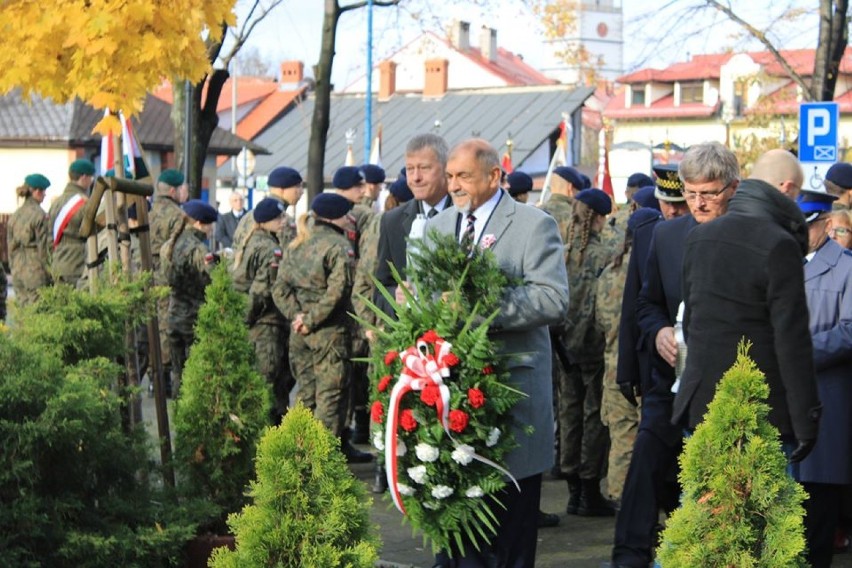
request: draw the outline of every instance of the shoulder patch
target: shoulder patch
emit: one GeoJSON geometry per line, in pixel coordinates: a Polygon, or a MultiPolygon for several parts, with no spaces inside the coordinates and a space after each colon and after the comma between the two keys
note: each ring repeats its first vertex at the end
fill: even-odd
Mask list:
{"type": "Polygon", "coordinates": [[[355,253],[353,249],[351,248],[347,248],[346,252],[349,257],[351,258],[355,258],[355,253]]]}
{"type": "Polygon", "coordinates": [[[282,251],[280,248],[276,248],[273,252],[275,258],[280,259],[283,255],[282,251]]]}

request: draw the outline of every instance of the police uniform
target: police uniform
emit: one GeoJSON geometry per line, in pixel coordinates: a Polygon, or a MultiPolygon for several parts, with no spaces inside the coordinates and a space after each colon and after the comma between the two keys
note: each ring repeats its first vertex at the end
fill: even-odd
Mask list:
{"type": "MultiPolygon", "coordinates": [[[[48,179],[40,174],[30,174],[25,181],[25,186],[30,188],[24,202],[10,218],[7,228],[7,241],[9,260],[16,301],[22,306],[34,302],[38,297],[38,290],[51,282],[49,271],[50,232],[47,215],[41,205],[30,193],[34,189],[45,190],[51,185],[48,179]]],[[[4,292],[6,286],[2,285],[4,292]]]]}

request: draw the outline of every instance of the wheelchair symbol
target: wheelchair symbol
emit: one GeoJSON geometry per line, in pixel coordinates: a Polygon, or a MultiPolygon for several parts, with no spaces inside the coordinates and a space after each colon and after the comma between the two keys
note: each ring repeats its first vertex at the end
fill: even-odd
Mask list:
{"type": "Polygon", "coordinates": [[[814,166],[813,173],[808,179],[808,183],[813,190],[818,190],[822,188],[824,184],[824,181],[821,175],[817,166],[814,166]]]}

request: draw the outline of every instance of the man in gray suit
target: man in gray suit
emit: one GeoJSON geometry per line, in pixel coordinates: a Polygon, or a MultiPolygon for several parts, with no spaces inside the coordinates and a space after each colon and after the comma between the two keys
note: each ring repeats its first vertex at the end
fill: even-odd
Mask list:
{"type": "Polygon", "coordinates": [[[451,559],[439,554],[437,566],[459,568],[494,566],[534,567],[541,474],[552,467],[554,434],[552,409],[551,350],[548,326],[560,322],[566,313],[569,297],[562,243],[556,222],[543,211],[516,202],[499,187],[501,169],[497,151],[484,140],[474,139],[460,143],[450,152],[446,169],[449,192],[454,205],[427,222],[426,231],[434,229],[441,233],[457,235],[460,242],[476,246],[485,237],[502,268],[512,280],[523,283],[505,289],[499,314],[491,326],[492,337],[506,352],[522,354],[512,360],[512,381],[528,395],[512,409],[516,425],[514,433],[519,446],[507,457],[506,466],[520,484],[520,493],[510,484],[499,497],[506,509],[496,508],[498,532],[491,544],[478,551],[469,543],[451,559]],[[531,425],[535,430],[529,435],[522,429],[531,425]]]}

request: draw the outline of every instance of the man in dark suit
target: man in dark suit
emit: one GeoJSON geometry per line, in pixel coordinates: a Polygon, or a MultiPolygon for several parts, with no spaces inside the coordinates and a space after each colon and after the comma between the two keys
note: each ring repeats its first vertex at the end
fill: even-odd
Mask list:
{"type": "MultiPolygon", "coordinates": [[[[677,459],[682,443],[682,429],[671,424],[675,359],[678,349],[674,337],[674,326],[681,298],[681,273],[686,235],[699,224],[724,214],[738,183],[739,168],[735,155],[719,143],[712,142],[691,146],[678,166],[664,165],[653,168],[657,177],[657,196],[664,214],[673,207],[684,208],[675,201],[680,193],[691,214],[679,216],[648,229],[638,231],[634,237],[636,261],[642,265],[641,250],[647,250],[641,288],[635,303],[636,317],[640,333],[634,344],[638,350],[636,367],[629,371],[619,363],[618,381],[628,399],[632,399],[639,376],[642,401],[641,417],[616,523],[613,567],[647,567],[653,559],[660,508],[670,513],[677,505],[677,459]],[[642,376],[643,363],[648,371],[642,376]]],[[[621,344],[620,353],[631,347],[621,344]]],[[[630,304],[625,302],[623,311],[630,310],[630,304]]]]}
{"type": "Polygon", "coordinates": [[[555,219],[538,209],[515,202],[499,185],[501,172],[498,152],[483,140],[475,139],[460,143],[450,153],[445,175],[454,205],[427,223],[427,229],[435,229],[442,234],[455,234],[460,240],[469,239],[474,247],[486,236],[492,242],[490,249],[509,278],[518,282],[504,291],[499,314],[491,324],[490,335],[506,350],[520,355],[510,367],[511,381],[527,395],[511,410],[517,426],[513,430],[519,445],[506,457],[506,467],[517,480],[521,491],[510,485],[499,495],[504,508],[495,508],[497,534],[489,545],[484,545],[477,551],[469,542],[451,558],[439,554],[437,566],[451,568],[484,568],[494,566],[533,568],[535,564],[538,508],[542,473],[552,467],[554,427],[552,409],[551,350],[548,326],[561,322],[568,307],[569,293],[561,240],[555,219]],[[533,426],[531,435],[525,431],[524,426],[533,426]]]}
{"type": "Polygon", "coordinates": [[[215,240],[219,248],[232,248],[234,235],[240,220],[245,213],[244,204],[244,199],[241,193],[234,191],[229,198],[229,203],[232,210],[227,213],[220,215],[216,226],[215,240]]]}
{"type": "MultiPolygon", "coordinates": [[[[390,266],[394,266],[404,279],[407,261],[406,254],[406,241],[409,236],[421,237],[425,220],[432,217],[449,206],[450,200],[447,194],[447,182],[445,173],[448,151],[447,143],[439,136],[427,133],[414,136],[406,146],[405,159],[405,171],[408,186],[415,197],[405,204],[382,215],[380,220],[379,239],[375,276],[379,282],[394,295],[397,287],[390,266]],[[412,236],[412,227],[418,232],[412,236]]],[[[394,309],[381,294],[376,292],[375,303],[388,314],[393,315],[394,309]]]]}

